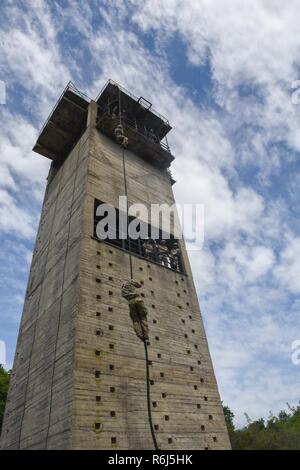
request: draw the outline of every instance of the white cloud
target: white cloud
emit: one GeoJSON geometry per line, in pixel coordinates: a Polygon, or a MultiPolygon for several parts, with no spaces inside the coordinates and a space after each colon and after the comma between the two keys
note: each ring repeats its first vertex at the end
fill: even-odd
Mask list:
{"type": "Polygon", "coordinates": [[[31,216],[27,209],[18,204],[17,200],[12,196],[4,189],[0,189],[0,231],[6,233],[13,232],[19,237],[32,238],[35,234],[36,221],[35,218],[31,216]]]}
{"type": "Polygon", "coordinates": [[[281,254],[280,264],[276,267],[275,272],[275,276],[282,285],[284,287],[292,292],[296,294],[300,292],[300,262],[299,264],[300,256],[300,238],[298,237],[292,238],[288,236],[287,244],[285,248],[281,254]]]}
{"type": "Polygon", "coordinates": [[[135,7],[133,20],[146,31],[153,30],[157,32],[175,33],[179,34],[187,47],[187,58],[194,65],[204,64],[209,54],[217,92],[215,97],[229,114],[231,127],[246,123],[262,127],[256,130],[263,141],[262,151],[257,155],[255,163],[267,168],[271,163],[268,158],[267,143],[283,140],[294,150],[299,151],[299,107],[294,106],[291,101],[291,84],[297,77],[300,54],[300,44],[297,21],[299,3],[294,0],[283,5],[272,2],[272,8],[267,1],[259,0],[251,1],[251,9],[248,3],[237,0],[230,0],[222,3],[217,0],[200,0],[196,3],[192,0],[170,0],[166,1],[148,0],[142,3],[132,0],[135,7]],[[256,86],[261,99],[257,100],[247,97],[241,97],[237,91],[239,86],[256,86]]]}

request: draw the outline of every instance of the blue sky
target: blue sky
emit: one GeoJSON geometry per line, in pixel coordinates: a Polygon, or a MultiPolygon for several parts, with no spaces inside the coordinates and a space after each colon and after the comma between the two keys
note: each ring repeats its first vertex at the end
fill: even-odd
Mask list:
{"type": "Polygon", "coordinates": [[[300,338],[300,270],[299,197],[300,107],[291,102],[291,83],[299,78],[300,44],[298,29],[299,2],[292,0],[283,4],[277,0],[245,2],[238,0],[197,0],[176,0],[42,1],[2,1],[0,43],[1,80],[6,83],[7,103],[1,106],[0,153],[0,339],[7,343],[8,365],[12,362],[28,273],[49,163],[46,159],[31,152],[39,130],[68,80],[92,97],[96,96],[108,78],[114,79],[138,96],[146,96],[157,110],[168,117],[173,127],[169,141],[176,158],[172,169],[177,182],[173,189],[179,203],[202,203],[205,207],[205,244],[203,250],[190,252],[190,257],[222,400],[234,411],[238,425],[244,422],[244,410],[253,418],[279,411],[288,402],[292,404],[299,402],[300,367],[291,363],[292,342],[300,338]]]}

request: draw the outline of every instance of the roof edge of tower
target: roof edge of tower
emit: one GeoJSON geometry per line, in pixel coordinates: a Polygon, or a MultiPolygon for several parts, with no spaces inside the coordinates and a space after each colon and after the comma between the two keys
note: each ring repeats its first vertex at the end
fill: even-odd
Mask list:
{"type": "Polygon", "coordinates": [[[86,126],[87,110],[91,99],[86,95],[79,91],[72,82],[69,82],[58,99],[40,132],[32,150],[54,161],[60,161],[72,150],[86,126]]]}

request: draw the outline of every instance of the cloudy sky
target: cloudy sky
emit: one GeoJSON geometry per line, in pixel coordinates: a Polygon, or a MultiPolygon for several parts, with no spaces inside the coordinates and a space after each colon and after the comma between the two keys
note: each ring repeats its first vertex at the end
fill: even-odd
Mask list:
{"type": "Polygon", "coordinates": [[[291,362],[292,342],[300,338],[300,235],[299,231],[300,137],[300,108],[292,100],[292,83],[300,77],[300,43],[299,28],[300,0],[255,0],[251,2],[240,0],[97,0],[83,1],[1,0],[0,61],[1,69],[0,79],[6,84],[6,104],[1,104],[0,153],[0,340],[6,341],[8,366],[12,363],[33,245],[50,161],[31,152],[39,130],[68,80],[92,97],[96,96],[108,78],[114,79],[138,96],[142,95],[151,101],[156,109],[168,117],[173,127],[169,142],[176,159],[172,169],[177,182],[174,189],[177,202],[205,204],[205,244],[203,250],[189,253],[222,399],[236,413],[236,423],[243,424],[245,411],[253,418],[277,412],[288,402],[295,405],[300,399],[300,367],[291,362]]]}

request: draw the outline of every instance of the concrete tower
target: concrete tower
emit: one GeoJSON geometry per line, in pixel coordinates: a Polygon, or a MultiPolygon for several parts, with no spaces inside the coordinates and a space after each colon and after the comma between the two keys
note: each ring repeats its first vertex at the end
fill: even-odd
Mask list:
{"type": "MultiPolygon", "coordinates": [[[[6,449],[153,449],[147,406],[146,364],[143,343],[134,332],[127,301],[121,296],[121,287],[130,277],[129,265],[131,257],[133,277],[142,284],[143,301],[148,311],[149,341],[148,345],[151,409],[154,432],[160,449],[229,449],[230,445],[184,241],[180,241],[178,256],[161,255],[157,247],[161,240],[150,242],[152,249],[146,250],[143,240],[114,239],[105,242],[98,239],[96,229],[99,218],[97,209],[101,201],[117,208],[126,182],[129,204],[140,203],[149,208],[151,203],[173,205],[172,178],[168,169],[173,158],[164,139],[171,128],[167,120],[153,110],[150,103],[143,98],[136,98],[110,80],[95,101],[89,100],[69,83],[39,135],[34,151],[52,160],[31,268],[19,334],[0,446],[6,449]],[[129,144],[125,150],[116,141],[115,127],[120,117],[129,144]]],[[[172,250],[174,238],[166,241],[168,252],[172,250]]]]}

